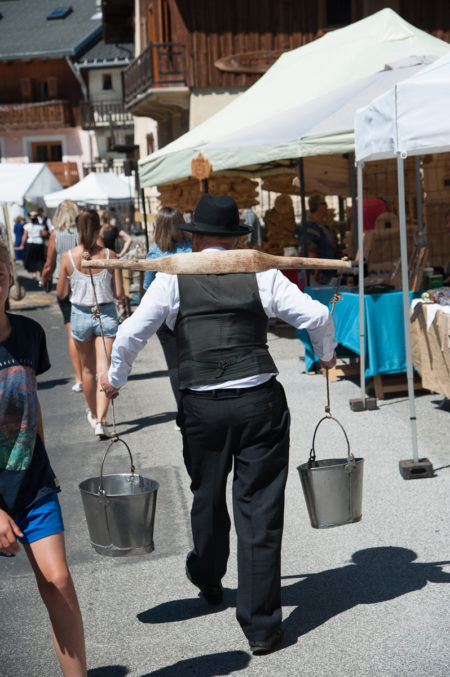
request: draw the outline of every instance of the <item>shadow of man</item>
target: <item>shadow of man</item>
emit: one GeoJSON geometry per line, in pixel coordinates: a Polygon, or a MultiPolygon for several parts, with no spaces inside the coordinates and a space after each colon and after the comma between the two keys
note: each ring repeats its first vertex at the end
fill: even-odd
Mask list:
{"type": "Polygon", "coordinates": [[[441,567],[450,561],[423,563],[416,563],[417,554],[411,550],[399,547],[377,547],[358,551],[353,554],[351,564],[343,567],[324,571],[316,574],[300,574],[296,576],[287,576],[282,579],[297,578],[304,579],[289,586],[282,587],[282,604],[297,607],[283,623],[285,635],[284,646],[296,643],[297,638],[311,631],[335,616],[361,604],[372,604],[387,601],[425,587],[428,582],[439,583],[450,583],[450,573],[442,571],[441,567]]]}

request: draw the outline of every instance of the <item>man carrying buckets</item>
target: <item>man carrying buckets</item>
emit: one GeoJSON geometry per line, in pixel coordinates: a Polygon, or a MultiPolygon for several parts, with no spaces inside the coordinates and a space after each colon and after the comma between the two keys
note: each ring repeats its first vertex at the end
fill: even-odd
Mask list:
{"type": "MultiPolygon", "coordinates": [[[[266,654],[281,642],[280,559],[284,509],[284,492],[288,469],[290,415],[282,386],[276,381],[277,369],[267,349],[267,326],[269,317],[276,316],[296,327],[307,329],[315,351],[325,368],[335,365],[334,326],[328,309],[302,292],[277,269],[261,273],[242,273],[199,275],[170,275],[159,272],[134,314],[121,324],[113,347],[110,371],[101,376],[101,386],[111,399],[126,382],[134,360],[147,341],[165,321],[177,336],[180,388],[183,392],[178,419],[183,437],[183,452],[193,494],[191,519],[194,547],[186,559],[186,575],[210,605],[220,605],[223,599],[222,579],[226,571],[229,549],[230,520],[226,504],[226,482],[234,460],[233,493],[234,520],[238,539],[238,584],[236,614],[253,654],[266,654]]],[[[238,207],[232,197],[204,194],[198,203],[191,223],[182,225],[182,229],[193,232],[193,251],[204,251],[206,256],[220,257],[220,251],[237,248],[240,236],[249,233],[248,227],[240,224],[238,207]]]]}

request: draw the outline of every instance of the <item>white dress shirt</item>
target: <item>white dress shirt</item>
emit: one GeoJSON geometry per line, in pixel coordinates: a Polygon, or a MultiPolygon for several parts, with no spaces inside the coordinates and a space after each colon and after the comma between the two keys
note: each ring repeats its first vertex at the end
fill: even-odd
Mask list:
{"type": "MultiPolygon", "coordinates": [[[[173,330],[175,325],[180,304],[178,280],[176,275],[157,273],[153,282],[148,289],[134,313],[120,325],[113,347],[108,378],[111,385],[116,388],[122,387],[126,382],[135,358],[144,347],[149,339],[165,321],[168,327],[173,330]]],[[[303,292],[278,270],[271,270],[256,274],[261,303],[268,317],[277,317],[298,329],[307,329],[315,354],[321,359],[327,361],[331,360],[337,343],[334,338],[334,323],[327,307],[303,292]]],[[[196,390],[222,388],[250,387],[261,383],[270,378],[271,374],[262,374],[215,385],[199,386],[196,390]]]]}

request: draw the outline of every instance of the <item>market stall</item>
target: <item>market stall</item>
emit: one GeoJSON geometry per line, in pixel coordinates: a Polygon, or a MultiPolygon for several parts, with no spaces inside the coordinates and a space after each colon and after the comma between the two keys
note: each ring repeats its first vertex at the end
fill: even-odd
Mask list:
{"type": "MultiPolygon", "coordinates": [[[[408,393],[410,404],[410,419],[414,462],[418,464],[418,457],[411,340],[407,242],[406,229],[404,173],[403,162],[408,155],[421,155],[450,151],[450,124],[448,114],[450,103],[450,55],[448,53],[409,79],[397,84],[390,91],[374,100],[370,105],[358,111],[355,117],[355,146],[358,174],[358,192],[362,210],[363,167],[365,162],[373,160],[393,157],[397,159],[402,280],[403,298],[403,314],[407,368],[408,393]]],[[[362,223],[358,223],[361,246],[362,246],[362,223]]],[[[362,303],[362,321],[364,321],[364,312],[362,303]]]]}

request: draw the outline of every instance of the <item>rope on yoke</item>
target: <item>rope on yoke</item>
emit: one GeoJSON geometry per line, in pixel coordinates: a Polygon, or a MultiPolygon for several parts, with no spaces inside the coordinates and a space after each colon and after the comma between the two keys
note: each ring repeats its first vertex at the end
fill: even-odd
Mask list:
{"type": "MultiPolygon", "coordinates": [[[[92,315],[93,318],[98,320],[99,324],[100,330],[106,362],[109,368],[110,365],[106,347],[105,338],[101,318],[101,314],[98,301],[92,272],[92,268],[90,268],[89,271],[92,286],[96,305],[91,307],[92,315]]],[[[112,437],[113,437],[118,439],[118,434],[116,430],[116,424],[114,404],[114,400],[112,398],[111,402],[112,408],[113,428],[112,437]]],[[[81,259],[88,260],[91,258],[88,252],[84,252],[81,259]]]]}
{"type": "MultiPolygon", "coordinates": [[[[331,305],[331,316],[332,316],[336,305],[338,301],[342,299],[342,294],[339,293],[341,283],[343,274],[343,270],[341,270],[337,282],[335,291],[330,303],[331,305]]],[[[326,380],[327,400],[327,404],[325,408],[326,415],[331,418],[330,396],[329,379],[329,370],[326,366],[326,380]]]]}

